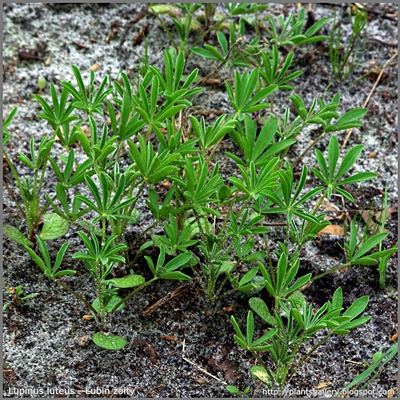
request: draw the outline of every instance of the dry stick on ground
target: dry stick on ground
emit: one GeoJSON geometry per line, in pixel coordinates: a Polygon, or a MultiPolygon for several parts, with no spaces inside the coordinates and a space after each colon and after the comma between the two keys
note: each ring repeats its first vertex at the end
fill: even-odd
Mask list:
{"type": "Polygon", "coordinates": [[[183,284],[177,288],[171,292],[170,292],[165,296],[146,309],[142,314],[143,316],[147,317],[154,312],[159,307],[170,301],[174,298],[178,296],[187,290],[190,287],[186,284],[183,284]]]}
{"type": "MultiPolygon", "coordinates": [[[[385,63],[382,67],[381,71],[368,96],[362,107],[363,108],[365,108],[369,101],[373,93],[383,74],[384,70],[392,60],[396,58],[398,54],[397,50],[394,55],[387,61],[385,63]]],[[[347,131],[348,132],[346,137],[341,147],[342,151],[346,145],[349,138],[354,128],[352,128],[347,131]]]]}
{"type": "MultiPolygon", "coordinates": [[[[145,5],[140,11],[131,18],[124,30],[123,34],[122,34],[120,42],[118,46],[119,49],[122,49],[122,46],[126,39],[127,34],[128,32],[131,28],[133,26],[147,15],[149,10],[149,6],[145,5]]],[[[142,36],[146,35],[146,29],[147,31],[146,25],[144,25],[138,35],[142,34],[142,36]]]]}
{"type": "Polygon", "coordinates": [[[194,366],[202,372],[208,375],[222,383],[226,385],[228,384],[228,383],[224,381],[213,375],[201,367],[197,364],[190,360],[185,357],[185,340],[184,338],[182,345],[182,359],[194,366]]]}
{"type": "Polygon", "coordinates": [[[397,15],[395,14],[386,14],[377,10],[375,10],[368,8],[362,4],[360,3],[355,3],[356,6],[363,11],[365,11],[371,14],[374,14],[386,19],[392,20],[393,21],[397,21],[397,15]]]}

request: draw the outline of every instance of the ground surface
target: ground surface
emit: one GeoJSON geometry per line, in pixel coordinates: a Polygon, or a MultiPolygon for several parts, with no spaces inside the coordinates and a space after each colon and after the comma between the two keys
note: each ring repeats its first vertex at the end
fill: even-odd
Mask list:
{"type": "MultiPolygon", "coordinates": [[[[142,311],[180,285],[173,282],[158,282],[133,299],[113,320],[114,331],[130,340],[124,350],[109,352],[84,339],[95,332],[95,324],[82,318],[88,312],[74,298],[43,277],[20,246],[4,239],[4,282],[6,287],[22,285],[26,293],[41,294],[22,306],[10,305],[4,315],[4,396],[12,397],[112,397],[113,393],[120,397],[229,397],[223,381],[242,387],[252,385],[252,397],[266,397],[266,393],[250,376],[248,371],[254,360],[235,345],[229,317],[233,313],[243,326],[248,307],[248,300],[234,295],[211,308],[196,282],[190,282],[182,293],[145,318],[142,311]],[[186,360],[182,356],[214,375],[210,376],[186,360]]],[[[162,69],[162,51],[169,46],[168,38],[153,16],[147,15],[136,24],[130,24],[131,18],[145,6],[137,4],[72,5],[38,4],[6,4],[4,8],[3,112],[6,116],[16,104],[20,110],[11,128],[14,136],[9,146],[11,156],[25,150],[30,136],[40,138],[51,132],[46,122],[35,117],[40,111],[39,105],[31,100],[31,94],[37,91],[36,83],[39,75],[60,88],[60,82],[72,80],[71,63],[86,72],[97,63],[101,77],[109,72],[114,80],[120,70],[125,71],[133,78],[144,55],[144,44],[131,41],[148,24],[149,63],[162,69]],[[20,60],[17,51],[35,49],[45,42],[47,51],[40,60],[20,60]]],[[[366,314],[372,317],[370,322],[346,336],[331,338],[294,377],[286,389],[297,391],[297,397],[329,397],[329,392],[311,393],[313,389],[325,388],[339,390],[365,369],[364,361],[371,362],[374,352],[388,350],[397,326],[397,260],[393,256],[388,265],[387,288],[379,289],[377,267],[355,268],[322,278],[303,293],[316,306],[323,304],[340,285],[343,289],[346,306],[365,293],[371,297],[366,314]]],[[[386,245],[393,245],[397,240],[397,58],[389,66],[370,99],[364,127],[353,131],[346,148],[359,143],[365,144],[363,155],[355,167],[356,171],[374,171],[379,175],[376,180],[352,187],[355,202],[351,209],[379,209],[384,188],[388,185],[390,216],[387,227],[390,233],[386,245]]],[[[370,4],[371,9],[381,14],[371,14],[368,26],[366,49],[361,60],[362,64],[346,83],[332,81],[327,42],[298,51],[298,67],[306,72],[294,82],[298,92],[308,103],[322,95],[330,82],[326,95],[329,100],[338,90],[341,95],[341,111],[362,106],[373,86],[377,74],[360,79],[371,61],[381,66],[390,58],[397,47],[397,6],[392,4],[370,4]]],[[[329,243],[311,243],[302,254],[301,273],[318,273],[337,263],[338,249],[329,251],[329,243]]],[[[206,87],[204,93],[195,98],[193,111],[198,117],[206,111],[230,112],[227,97],[221,86],[206,87]]],[[[388,390],[397,387],[397,366],[393,363],[367,388],[372,391],[352,397],[387,397],[388,390]]],[[[73,266],[82,273],[69,279],[69,283],[89,300],[94,296],[91,280],[85,268],[79,264],[73,266]]],[[[3,203],[4,221],[24,231],[25,227],[11,198],[5,193],[3,203]]],[[[316,135],[310,128],[303,133],[289,157],[294,159],[316,135]]],[[[199,67],[202,77],[213,69],[209,62],[195,58],[189,60],[189,67],[199,67]]],[[[273,5],[266,11],[274,15],[295,11],[295,6],[273,5]]],[[[332,6],[314,5],[315,18],[333,15],[332,6]]],[[[69,252],[76,251],[80,245],[76,235],[72,232],[62,239],[70,242],[69,252]]],[[[142,204],[139,230],[146,226],[149,213],[142,204]]],[[[221,80],[233,77],[233,70],[223,69],[214,77],[221,80]]],[[[277,111],[281,112],[288,104],[288,94],[277,100],[277,111]]],[[[349,19],[343,22],[343,33],[349,37],[349,19]]],[[[311,154],[303,159],[305,164],[312,166],[315,160],[311,154]]],[[[232,145],[227,139],[221,150],[232,150],[232,145]]],[[[11,174],[5,169],[4,178],[11,183],[11,174]]],[[[148,274],[144,266],[138,266],[138,273],[148,274]]],[[[339,143],[343,143],[345,132],[338,134],[339,143]]],[[[323,141],[318,147],[323,151],[328,141],[323,141]]],[[[55,240],[53,252],[61,246],[55,240]]],[[[5,294],[5,301],[10,301],[10,294],[5,294]]],[[[331,23],[323,33],[329,34],[331,23]]],[[[42,95],[48,96],[48,85],[42,95]]],[[[343,207],[339,199],[336,205],[343,207]]]]}

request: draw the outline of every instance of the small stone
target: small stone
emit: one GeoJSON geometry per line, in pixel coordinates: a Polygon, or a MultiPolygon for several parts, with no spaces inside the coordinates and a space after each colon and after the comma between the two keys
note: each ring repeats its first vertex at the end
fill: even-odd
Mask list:
{"type": "Polygon", "coordinates": [[[81,347],[86,347],[91,343],[92,339],[90,335],[84,335],[77,338],[76,343],[81,347]]]}

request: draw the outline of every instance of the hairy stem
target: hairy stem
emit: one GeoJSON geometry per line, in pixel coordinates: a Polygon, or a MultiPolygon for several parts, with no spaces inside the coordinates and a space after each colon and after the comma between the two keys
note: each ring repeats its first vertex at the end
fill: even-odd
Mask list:
{"type": "Polygon", "coordinates": [[[287,382],[289,382],[290,381],[294,374],[300,367],[310,356],[310,355],[314,353],[316,349],[322,345],[327,341],[329,337],[330,337],[335,333],[332,331],[327,335],[310,350],[306,355],[302,357],[300,361],[294,365],[295,366],[291,369],[287,382]]]}
{"type": "Polygon", "coordinates": [[[157,278],[159,277],[155,277],[150,280],[144,283],[138,287],[126,296],[116,304],[109,314],[112,315],[121,305],[125,303],[133,296],[144,288],[159,279],[157,278]]]}
{"type": "Polygon", "coordinates": [[[69,286],[60,280],[54,279],[56,282],[73,295],[79,300],[87,306],[92,313],[96,316],[98,316],[98,312],[94,309],[90,303],[79,294],[76,292],[69,286]]]}

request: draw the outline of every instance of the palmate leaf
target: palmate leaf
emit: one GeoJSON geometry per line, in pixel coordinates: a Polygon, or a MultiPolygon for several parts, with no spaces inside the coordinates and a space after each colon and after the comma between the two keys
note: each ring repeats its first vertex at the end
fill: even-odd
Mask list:
{"type": "Polygon", "coordinates": [[[331,132],[343,130],[350,128],[359,127],[363,124],[358,120],[366,114],[367,110],[363,108],[357,108],[359,109],[354,109],[347,112],[334,123],[323,128],[326,133],[331,132]]]}
{"type": "Polygon", "coordinates": [[[316,158],[321,171],[311,168],[312,172],[317,176],[320,181],[326,185],[328,190],[327,194],[329,198],[334,190],[353,203],[354,199],[352,195],[339,187],[348,184],[368,180],[376,177],[376,173],[366,172],[358,173],[351,176],[340,181],[340,178],[352,168],[363,150],[363,145],[356,145],[347,152],[343,158],[338,169],[339,151],[339,144],[336,136],[332,136],[329,143],[328,150],[329,169],[322,153],[317,148],[315,151],[316,158]]]}
{"type": "Polygon", "coordinates": [[[174,162],[182,156],[177,152],[171,154],[165,141],[164,151],[157,155],[154,150],[151,142],[146,143],[142,135],[138,134],[139,146],[139,150],[132,140],[128,139],[128,143],[130,148],[130,155],[141,175],[142,179],[150,183],[157,183],[166,178],[170,174],[178,169],[174,162]]]}
{"type": "Polygon", "coordinates": [[[378,176],[376,173],[370,172],[360,172],[362,173],[357,173],[348,178],[342,179],[344,180],[340,181],[340,185],[346,185],[352,183],[361,182],[367,180],[373,179],[377,177],[378,176]]]}
{"type": "Polygon", "coordinates": [[[224,56],[219,52],[217,48],[208,44],[204,44],[204,48],[202,48],[196,47],[191,49],[192,52],[204,58],[210,59],[221,62],[226,62],[226,60],[224,56]]]}
{"type": "Polygon", "coordinates": [[[233,326],[236,333],[235,337],[235,341],[243,348],[246,349],[247,346],[245,337],[244,336],[236,320],[232,314],[231,318],[231,322],[233,326]]]}
{"type": "Polygon", "coordinates": [[[328,151],[329,171],[329,181],[333,181],[334,172],[335,172],[337,164],[339,157],[339,146],[337,138],[334,135],[329,142],[328,151]]]}
{"type": "MultiPolygon", "coordinates": [[[[363,296],[358,299],[354,301],[346,311],[340,316],[336,316],[332,318],[338,322],[339,322],[339,325],[332,328],[333,333],[340,335],[346,334],[350,332],[350,330],[364,324],[370,320],[369,316],[362,317],[357,319],[354,319],[357,317],[364,311],[368,304],[369,300],[369,296],[363,296]]],[[[341,307],[340,303],[342,298],[334,300],[339,305],[340,309],[341,307]]]]}
{"type": "Polygon", "coordinates": [[[264,126],[261,130],[256,142],[250,143],[247,144],[253,149],[253,153],[251,159],[252,161],[256,162],[257,159],[262,155],[264,151],[267,147],[272,141],[277,130],[278,122],[276,118],[271,118],[264,126]],[[252,144],[254,143],[254,147],[252,144]]]}
{"type": "Polygon", "coordinates": [[[167,272],[175,271],[175,270],[188,263],[188,262],[192,257],[191,253],[184,253],[179,255],[171,260],[164,266],[164,270],[167,272]]]}
{"type": "Polygon", "coordinates": [[[2,128],[2,132],[3,138],[2,145],[5,146],[7,142],[11,139],[11,134],[7,129],[11,123],[16,114],[18,110],[18,108],[16,107],[14,107],[8,116],[3,122],[2,128]]]}
{"type": "Polygon", "coordinates": [[[360,318],[353,321],[347,322],[344,323],[339,325],[339,327],[335,328],[334,329],[335,334],[342,335],[348,334],[351,330],[368,322],[371,318],[370,316],[367,316],[360,318]]]}
{"type": "Polygon", "coordinates": [[[343,314],[343,316],[348,316],[352,318],[353,319],[359,315],[364,311],[367,306],[369,301],[369,297],[367,296],[363,296],[358,299],[352,304],[350,306],[343,314]]]}
{"type": "Polygon", "coordinates": [[[296,280],[294,284],[285,290],[284,290],[283,294],[286,296],[290,295],[291,294],[307,284],[311,279],[312,275],[312,273],[310,273],[296,280]]]}
{"type": "Polygon", "coordinates": [[[246,340],[248,345],[250,345],[251,344],[253,340],[254,330],[254,317],[252,311],[249,311],[247,315],[246,335],[247,336],[246,340]]]}
{"type": "Polygon", "coordinates": [[[368,252],[375,247],[387,237],[388,233],[381,233],[375,235],[371,237],[363,243],[356,253],[353,255],[352,260],[356,260],[367,253],[368,252]]]}
{"type": "Polygon", "coordinates": [[[202,147],[204,151],[209,148],[215,144],[220,140],[228,133],[234,130],[235,126],[236,120],[231,120],[225,123],[226,115],[223,114],[217,119],[215,123],[211,126],[206,127],[204,117],[200,118],[200,123],[195,117],[191,116],[190,117],[192,128],[202,147]]]}
{"type": "Polygon", "coordinates": [[[356,121],[363,117],[364,117],[368,110],[364,108],[356,108],[358,109],[354,109],[347,112],[335,122],[336,126],[340,127],[345,125],[351,122],[356,121]]]}
{"type": "Polygon", "coordinates": [[[54,266],[52,266],[49,252],[46,245],[44,241],[40,236],[36,235],[36,237],[42,256],[42,258],[37,255],[32,249],[25,245],[24,248],[44,273],[47,278],[53,279],[60,276],[74,274],[77,272],[73,270],[64,270],[57,272],[62,262],[69,244],[65,242],[58,252],[54,266]]]}
{"type": "Polygon", "coordinates": [[[228,81],[225,81],[225,86],[233,108],[239,114],[247,112],[253,112],[263,108],[266,108],[270,105],[266,103],[257,104],[274,91],[278,87],[275,85],[271,85],[259,91],[252,97],[251,97],[258,83],[258,70],[254,69],[250,75],[246,71],[242,76],[235,70],[234,86],[235,84],[234,92],[228,81]]]}
{"type": "Polygon", "coordinates": [[[25,249],[31,257],[36,263],[43,272],[49,271],[50,273],[50,269],[48,265],[46,265],[44,261],[29,247],[25,245],[24,246],[25,249]]]}
{"type": "Polygon", "coordinates": [[[189,276],[179,271],[174,271],[172,272],[166,272],[159,276],[159,279],[178,280],[179,281],[191,280],[192,278],[189,276]]]}

